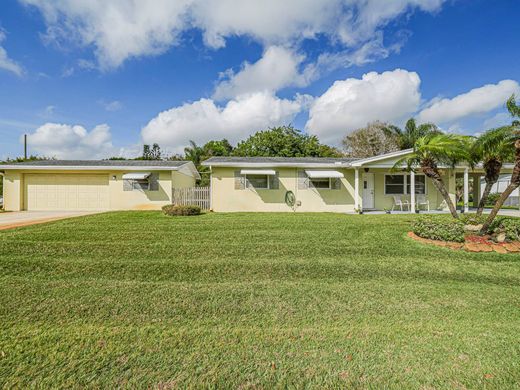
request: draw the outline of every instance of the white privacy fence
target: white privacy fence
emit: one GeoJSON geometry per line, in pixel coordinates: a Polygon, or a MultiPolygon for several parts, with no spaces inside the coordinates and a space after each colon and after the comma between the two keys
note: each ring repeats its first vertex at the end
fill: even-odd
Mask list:
{"type": "Polygon", "coordinates": [[[172,191],[172,200],[174,205],[196,205],[200,207],[204,210],[210,210],[210,187],[192,187],[190,188],[174,188],[172,191]]]}

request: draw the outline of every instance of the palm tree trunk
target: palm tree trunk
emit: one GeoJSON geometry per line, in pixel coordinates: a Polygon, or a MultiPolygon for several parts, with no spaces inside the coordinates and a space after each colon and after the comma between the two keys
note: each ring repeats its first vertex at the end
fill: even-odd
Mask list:
{"type": "Polygon", "coordinates": [[[504,192],[502,193],[500,197],[497,201],[487,219],[480,230],[480,234],[485,234],[495,218],[505,201],[510,195],[514,190],[520,186],[520,140],[515,141],[515,163],[512,174],[511,178],[511,182],[504,192]]]}
{"type": "Polygon", "coordinates": [[[460,217],[457,213],[456,208],[452,201],[439,173],[436,168],[426,167],[422,167],[422,170],[425,175],[431,179],[433,183],[436,188],[441,194],[447,205],[453,218],[457,219],[460,217]]]}
{"type": "Polygon", "coordinates": [[[488,181],[486,181],[486,185],[483,193],[479,202],[477,212],[476,211],[477,216],[481,216],[486,203],[493,186],[496,182],[488,181]]]}
{"type": "Polygon", "coordinates": [[[484,224],[483,225],[480,231],[480,234],[485,234],[502,206],[506,200],[516,188],[518,188],[520,183],[514,183],[512,182],[500,196],[484,224]]]}

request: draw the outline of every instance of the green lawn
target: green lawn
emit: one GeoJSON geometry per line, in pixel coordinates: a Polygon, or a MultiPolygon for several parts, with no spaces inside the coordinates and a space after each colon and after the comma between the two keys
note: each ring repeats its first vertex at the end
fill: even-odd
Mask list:
{"type": "Polygon", "coordinates": [[[300,387],[411,388],[520,388],[520,255],[472,254],[422,245],[405,237],[412,215],[260,214],[210,214],[197,217],[167,217],[157,212],[121,212],[96,215],[0,232],[0,387],[134,387],[167,389],[179,387],[246,388],[300,387]]]}

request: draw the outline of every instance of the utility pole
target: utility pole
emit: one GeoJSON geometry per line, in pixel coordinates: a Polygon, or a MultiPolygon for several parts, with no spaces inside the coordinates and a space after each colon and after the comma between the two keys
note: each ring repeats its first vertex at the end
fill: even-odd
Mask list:
{"type": "Polygon", "coordinates": [[[27,160],[27,134],[24,134],[24,159],[27,160]]]}

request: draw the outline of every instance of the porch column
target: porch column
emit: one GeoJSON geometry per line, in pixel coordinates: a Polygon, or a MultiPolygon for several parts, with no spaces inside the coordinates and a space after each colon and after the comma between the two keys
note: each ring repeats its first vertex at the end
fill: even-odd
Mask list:
{"type": "Polygon", "coordinates": [[[359,168],[355,168],[355,173],[354,192],[354,205],[355,210],[359,211],[360,202],[359,201],[359,168]]]}
{"type": "Polygon", "coordinates": [[[464,212],[468,212],[469,210],[469,168],[465,168],[464,173],[464,192],[463,196],[464,208],[464,212]]]}
{"type": "Polygon", "coordinates": [[[411,169],[410,176],[410,210],[411,212],[415,212],[416,206],[415,208],[416,203],[415,184],[415,172],[412,170],[411,169]]]}

